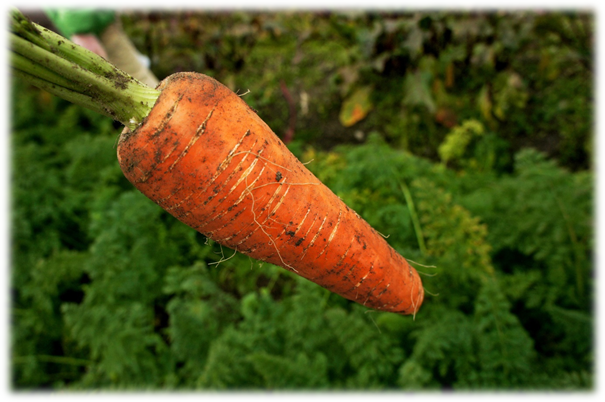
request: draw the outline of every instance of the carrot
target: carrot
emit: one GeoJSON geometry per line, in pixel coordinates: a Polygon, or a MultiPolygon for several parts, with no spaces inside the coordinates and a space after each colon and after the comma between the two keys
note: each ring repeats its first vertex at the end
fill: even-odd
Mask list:
{"type": "Polygon", "coordinates": [[[375,309],[403,314],[416,314],[423,300],[424,292],[418,273],[375,230],[325,186],[292,155],[283,143],[242,99],[214,79],[195,73],[181,73],[168,77],[154,90],[116,68],[101,57],[30,21],[14,8],[10,14],[10,58],[13,73],[34,85],[74,103],[111,117],[126,126],[118,142],[118,160],[124,174],[141,192],[184,223],[217,242],[256,259],[284,267],[346,298],[375,309]]]}
{"type": "Polygon", "coordinates": [[[177,73],[162,81],[158,88],[161,92],[151,111],[139,127],[133,130],[125,128],[118,143],[118,160],[124,174],[135,187],[179,220],[220,244],[256,259],[274,264],[294,272],[344,297],[374,309],[404,314],[416,314],[425,295],[418,273],[364,220],[312,174],[286,147],[272,131],[240,97],[212,78],[197,73],[177,73]]]}

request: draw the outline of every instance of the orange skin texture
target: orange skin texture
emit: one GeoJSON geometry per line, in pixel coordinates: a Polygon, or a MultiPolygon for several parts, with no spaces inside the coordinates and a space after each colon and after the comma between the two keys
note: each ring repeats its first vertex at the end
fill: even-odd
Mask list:
{"type": "Polygon", "coordinates": [[[178,219],[218,243],[258,260],[274,264],[294,272],[348,299],[374,309],[402,314],[416,314],[423,300],[424,292],[418,273],[373,228],[312,174],[287,148],[265,123],[239,96],[212,78],[196,73],[176,73],[159,84],[161,93],[150,114],[134,132],[124,129],[118,145],[118,159],[125,176],[145,195],[178,219]]]}

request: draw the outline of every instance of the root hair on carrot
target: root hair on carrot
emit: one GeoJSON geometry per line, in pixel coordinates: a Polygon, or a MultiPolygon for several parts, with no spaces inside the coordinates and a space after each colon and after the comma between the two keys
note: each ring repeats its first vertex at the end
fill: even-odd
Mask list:
{"type": "Polygon", "coordinates": [[[382,333],[378,325],[371,315],[371,314],[368,313],[373,313],[378,312],[375,310],[368,310],[364,311],[364,314],[368,314],[368,316],[373,323],[376,327],[379,333],[379,334],[383,334],[382,333]]]}
{"type": "Polygon", "coordinates": [[[416,303],[417,299],[415,300],[413,296],[413,286],[411,286],[410,289],[410,298],[412,302],[412,305],[414,309],[413,314],[413,321],[415,321],[416,314],[419,308],[419,305],[416,303]]]}
{"type": "Polygon", "coordinates": [[[425,268],[434,268],[434,269],[438,268],[437,266],[433,265],[425,265],[414,261],[409,259],[407,259],[405,260],[409,262],[425,268]]]}
{"type": "Polygon", "coordinates": [[[269,244],[272,245],[282,263],[286,267],[297,273],[299,272],[293,267],[285,262],[274,240],[268,232],[264,229],[262,225],[258,222],[256,213],[254,209],[255,204],[255,200],[254,196],[248,186],[244,191],[250,196],[252,200],[251,211],[253,215],[253,221],[257,224],[259,228],[269,239],[269,244]]]}
{"type": "Polygon", "coordinates": [[[262,184],[251,189],[251,190],[255,190],[263,187],[276,184],[281,185],[297,186],[312,185],[318,185],[321,183],[291,183],[284,181],[285,182],[280,182],[274,181],[276,182],[273,182],[262,184]]]}
{"type": "Polygon", "coordinates": [[[250,154],[254,156],[259,159],[276,166],[287,171],[291,171],[292,170],[284,166],[278,164],[268,159],[261,156],[260,154],[262,150],[257,153],[250,151],[242,151],[236,152],[228,156],[228,159],[232,159],[235,156],[242,154],[250,154]]]}
{"type": "Polygon", "coordinates": [[[236,248],[233,253],[230,257],[226,258],[225,258],[222,245],[220,245],[221,253],[222,256],[220,260],[215,262],[211,262],[206,265],[217,265],[217,266],[221,263],[225,261],[227,261],[234,257],[237,253],[237,252],[236,248]]]}

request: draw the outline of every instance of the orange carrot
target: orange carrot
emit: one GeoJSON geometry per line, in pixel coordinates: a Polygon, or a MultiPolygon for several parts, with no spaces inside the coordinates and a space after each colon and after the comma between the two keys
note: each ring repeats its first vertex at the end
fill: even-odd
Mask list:
{"type": "Polygon", "coordinates": [[[134,131],[125,128],[119,141],[118,159],[125,176],[144,194],[178,219],[216,242],[256,259],[278,265],[296,273],[344,297],[374,309],[405,314],[416,314],[423,300],[424,292],[418,273],[365,221],[313,175],[286,147],[272,131],[240,97],[212,78],[197,73],[179,73],[166,78],[158,88],[161,92],[150,113],[134,131]]]}

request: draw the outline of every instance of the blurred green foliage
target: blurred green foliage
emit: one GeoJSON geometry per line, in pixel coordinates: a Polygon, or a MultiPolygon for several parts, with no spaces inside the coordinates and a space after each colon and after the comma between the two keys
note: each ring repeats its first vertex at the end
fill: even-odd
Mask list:
{"type": "Polygon", "coordinates": [[[574,171],[591,166],[593,114],[593,45],[594,19],[591,13],[569,12],[498,11],[490,12],[416,11],[404,12],[389,11],[279,12],[204,12],[187,10],[180,12],[130,12],[123,15],[124,25],[138,48],[150,57],[152,68],[160,79],[176,71],[198,71],[211,75],[240,93],[251,91],[244,97],[263,117],[279,136],[289,128],[289,108],[280,84],[285,85],[298,109],[295,126],[296,139],[325,149],[344,143],[361,143],[375,130],[392,145],[434,160],[439,160],[438,147],[453,127],[467,120],[479,120],[485,127],[486,134],[497,133],[501,168],[511,168],[513,155],[525,147],[535,147],[574,171]],[[372,109],[363,120],[345,119],[346,124],[339,124],[339,116],[356,101],[363,111],[372,109]],[[359,100],[359,91],[371,92],[359,100]]]}
{"type": "Polygon", "coordinates": [[[549,13],[271,13],[132,13],[124,16],[125,26],[140,49],[151,56],[153,69],[161,77],[180,70],[196,70],[216,77],[241,93],[251,89],[244,99],[281,135],[289,122],[289,106],[280,88],[283,81],[296,102],[296,136],[289,146],[314,173],[373,226],[422,273],[427,296],[416,317],[369,311],[278,267],[260,263],[223,248],[180,223],[133,188],[122,175],[115,156],[119,127],[109,120],[13,80],[11,95],[11,378],[13,389],[94,390],[516,390],[591,390],[594,386],[593,174],[590,169],[592,109],[592,16],[581,14],[549,13]],[[338,118],[353,93],[371,88],[370,95],[362,97],[367,115],[348,128],[338,118]]]}

